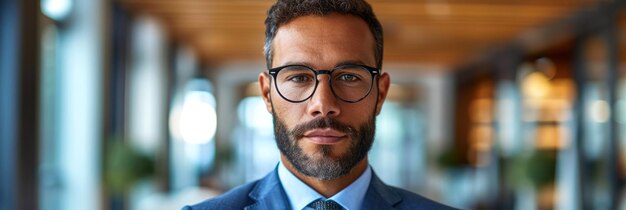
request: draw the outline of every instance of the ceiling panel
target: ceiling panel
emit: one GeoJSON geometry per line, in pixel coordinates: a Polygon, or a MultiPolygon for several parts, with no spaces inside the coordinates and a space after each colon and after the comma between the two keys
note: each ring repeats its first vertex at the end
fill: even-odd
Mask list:
{"type": "MultiPolygon", "coordinates": [[[[453,67],[488,49],[501,45],[527,31],[557,20],[595,1],[573,0],[478,0],[474,1],[464,0],[371,0],[371,4],[383,25],[385,33],[385,63],[402,62],[410,62],[448,67],[453,67]]],[[[264,37],[264,21],[266,11],[274,1],[262,0],[117,0],[125,7],[135,12],[146,13],[157,17],[165,24],[171,36],[179,42],[187,44],[200,54],[206,63],[218,63],[236,60],[263,60],[262,49],[264,37]]]]}

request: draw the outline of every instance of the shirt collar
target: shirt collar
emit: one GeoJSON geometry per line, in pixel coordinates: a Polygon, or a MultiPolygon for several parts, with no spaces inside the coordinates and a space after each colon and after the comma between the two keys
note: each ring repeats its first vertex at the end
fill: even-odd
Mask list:
{"type": "Polygon", "coordinates": [[[340,204],[345,208],[349,210],[356,210],[361,209],[362,204],[367,190],[371,181],[372,174],[370,166],[368,165],[365,171],[355,181],[345,188],[330,198],[340,204]]]}
{"type": "MultiPolygon", "coordinates": [[[[304,209],[307,205],[316,200],[321,198],[326,200],[326,198],[304,183],[286,168],[281,161],[278,167],[278,176],[284,188],[292,208],[299,210],[304,209]]],[[[370,166],[368,165],[365,171],[354,182],[330,198],[327,198],[335,201],[344,207],[345,209],[350,210],[361,209],[364,197],[370,182],[372,174],[370,166]]]]}

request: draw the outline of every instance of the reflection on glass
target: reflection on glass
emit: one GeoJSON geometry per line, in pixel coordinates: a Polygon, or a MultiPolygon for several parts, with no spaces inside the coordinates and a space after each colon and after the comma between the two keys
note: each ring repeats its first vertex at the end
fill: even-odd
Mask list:
{"type": "Polygon", "coordinates": [[[211,172],[214,163],[216,151],[216,144],[213,140],[216,132],[217,122],[215,107],[216,105],[216,100],[212,93],[212,83],[208,80],[199,76],[198,78],[188,78],[179,88],[173,98],[169,115],[169,128],[172,139],[170,143],[170,147],[172,166],[171,170],[172,184],[172,188],[177,189],[194,186],[198,184],[197,179],[199,175],[204,175],[211,172]]]}
{"type": "MultiPolygon", "coordinates": [[[[406,139],[406,127],[402,125],[407,120],[403,118],[404,111],[398,104],[391,101],[387,101],[376,120],[376,136],[368,158],[373,168],[380,177],[388,183],[392,185],[404,185],[403,181],[404,176],[401,165],[404,159],[403,157],[408,150],[412,150],[414,148],[406,148],[408,139],[406,139]]],[[[421,151],[413,151],[416,152],[421,153],[421,151]]]]}
{"type": "Polygon", "coordinates": [[[368,156],[371,166],[378,175],[389,184],[402,187],[417,192],[424,193],[425,189],[423,180],[428,176],[427,169],[428,164],[427,153],[425,116],[419,102],[418,97],[419,86],[407,84],[392,84],[390,88],[388,96],[379,114],[376,119],[376,131],[373,145],[368,156]]]}
{"type": "Polygon", "coordinates": [[[261,178],[275,168],[280,158],[280,153],[275,143],[272,117],[266,109],[265,104],[260,96],[245,97],[239,104],[238,109],[238,115],[240,123],[234,134],[235,141],[238,146],[238,154],[239,166],[243,165],[245,171],[243,175],[246,182],[261,178]]]}
{"type": "MultiPolygon", "coordinates": [[[[569,74],[569,62],[564,60],[553,60],[545,56],[532,62],[521,63],[517,70],[517,81],[501,81],[498,87],[497,102],[498,114],[495,119],[495,126],[496,138],[492,144],[500,145],[500,151],[495,150],[501,157],[497,160],[503,168],[496,177],[503,179],[501,192],[508,193],[513,202],[507,204],[513,209],[575,209],[577,204],[573,204],[578,189],[577,170],[576,153],[573,132],[573,103],[576,95],[574,83],[569,74]]],[[[484,109],[489,109],[489,106],[483,105],[484,109]]]]}
{"type": "Polygon", "coordinates": [[[39,176],[40,188],[40,197],[39,206],[41,210],[52,210],[60,208],[60,195],[63,190],[59,167],[59,149],[56,147],[59,145],[58,130],[58,126],[59,94],[58,90],[59,86],[58,64],[58,28],[54,25],[50,24],[45,27],[42,35],[41,46],[42,51],[41,56],[42,61],[41,64],[41,107],[40,105],[41,120],[40,133],[41,131],[40,144],[40,173],[46,176],[39,176]]]}

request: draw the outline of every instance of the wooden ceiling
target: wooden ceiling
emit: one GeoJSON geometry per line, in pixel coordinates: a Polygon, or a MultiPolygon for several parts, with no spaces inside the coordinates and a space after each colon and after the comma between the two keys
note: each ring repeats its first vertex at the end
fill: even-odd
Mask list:
{"type": "MultiPolygon", "coordinates": [[[[410,63],[436,65],[445,68],[450,68],[486,51],[501,46],[525,32],[558,20],[596,1],[590,0],[369,0],[384,28],[385,44],[385,63],[410,63]]],[[[264,22],[266,11],[275,0],[118,0],[121,5],[134,13],[144,13],[155,16],[164,24],[170,35],[177,41],[191,46],[201,57],[204,63],[217,64],[224,62],[246,60],[263,61],[264,22]]]]}

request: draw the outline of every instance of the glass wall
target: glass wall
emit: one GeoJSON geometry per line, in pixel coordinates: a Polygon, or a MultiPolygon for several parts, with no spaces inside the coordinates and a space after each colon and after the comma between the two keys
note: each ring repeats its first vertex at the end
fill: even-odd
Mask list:
{"type": "MultiPolygon", "coordinates": [[[[618,155],[615,159],[617,162],[616,168],[619,180],[626,180],[626,126],[626,61],[626,13],[622,12],[617,16],[617,25],[616,34],[618,42],[617,46],[617,59],[618,59],[616,88],[614,116],[617,123],[614,128],[617,132],[615,137],[617,140],[613,148],[615,149],[618,155]]],[[[617,188],[616,196],[619,200],[617,207],[622,209],[626,208],[626,186],[623,181],[617,188]]]]}
{"type": "MultiPolygon", "coordinates": [[[[482,182],[478,179],[473,181],[475,190],[483,188],[488,191],[475,191],[474,200],[466,203],[460,203],[458,207],[489,209],[618,209],[623,207],[623,174],[621,165],[622,147],[618,140],[621,135],[620,122],[622,109],[621,72],[618,67],[622,64],[618,48],[623,40],[616,38],[623,36],[613,16],[594,13],[588,17],[603,23],[584,26],[587,31],[573,36],[563,36],[552,44],[535,49],[524,48],[524,44],[493,55],[486,62],[471,66],[456,73],[456,87],[455,143],[453,151],[460,157],[455,168],[468,168],[472,173],[486,175],[488,182],[482,182]]],[[[451,172],[461,179],[465,176],[460,172],[451,172]]]]}
{"type": "Polygon", "coordinates": [[[103,29],[100,23],[107,16],[102,9],[104,4],[100,1],[41,1],[41,11],[51,19],[44,21],[41,37],[41,102],[40,109],[41,113],[40,158],[40,209],[81,209],[85,206],[99,207],[102,203],[100,182],[102,178],[100,164],[101,158],[100,141],[102,118],[101,112],[102,84],[101,76],[103,72],[104,60],[103,29]],[[61,8],[54,6],[68,6],[61,8]]]}
{"type": "MultiPolygon", "coordinates": [[[[271,115],[267,110],[264,102],[261,96],[248,96],[240,101],[237,110],[239,124],[233,133],[233,138],[238,146],[236,152],[245,168],[246,173],[244,179],[247,182],[256,180],[262,178],[275,168],[280,159],[280,153],[276,145],[274,134],[274,129],[271,115]]],[[[257,83],[250,83],[249,86],[259,85],[257,83]]],[[[259,90],[255,87],[250,87],[252,90],[259,90]]]]}
{"type": "Polygon", "coordinates": [[[48,23],[44,28],[42,35],[42,40],[41,45],[42,53],[41,72],[42,70],[41,93],[41,131],[42,135],[40,138],[41,145],[40,152],[40,173],[48,175],[46,176],[40,176],[40,206],[44,209],[60,209],[60,197],[62,189],[61,184],[61,176],[59,168],[59,152],[57,147],[59,139],[58,124],[56,123],[59,118],[58,112],[60,104],[58,98],[59,94],[58,53],[59,36],[57,26],[52,23],[48,23]]]}

